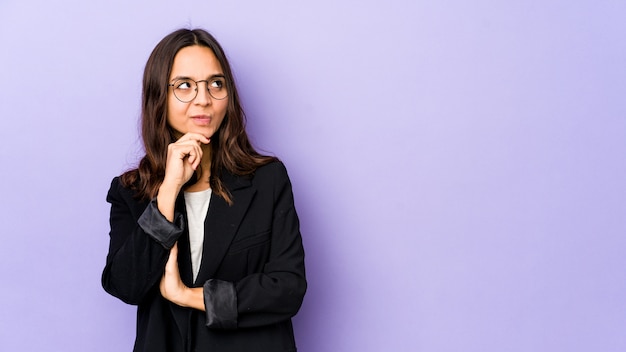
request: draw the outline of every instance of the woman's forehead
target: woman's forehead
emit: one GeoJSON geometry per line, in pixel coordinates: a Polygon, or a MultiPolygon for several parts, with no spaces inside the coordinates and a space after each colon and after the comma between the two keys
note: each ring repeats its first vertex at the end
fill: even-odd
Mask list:
{"type": "Polygon", "coordinates": [[[189,77],[197,80],[204,79],[217,75],[224,74],[219,61],[211,49],[203,46],[195,45],[191,46],[185,47],[178,51],[174,59],[171,72],[171,77],[189,77]]]}

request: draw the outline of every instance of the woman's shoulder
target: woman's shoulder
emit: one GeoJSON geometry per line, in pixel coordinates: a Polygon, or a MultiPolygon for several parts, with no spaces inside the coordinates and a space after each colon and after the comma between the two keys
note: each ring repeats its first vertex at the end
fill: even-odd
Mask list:
{"type": "Polygon", "coordinates": [[[291,181],[284,163],[278,160],[276,160],[262,166],[257,169],[252,178],[252,184],[259,190],[265,190],[273,192],[278,192],[282,190],[291,188],[291,181]]]}
{"type": "Polygon", "coordinates": [[[121,198],[130,200],[132,199],[136,199],[136,191],[134,191],[132,187],[124,184],[122,175],[118,176],[115,176],[111,181],[108,193],[107,194],[107,200],[113,199],[117,199],[121,198]]]}
{"type": "Polygon", "coordinates": [[[277,159],[272,161],[257,168],[254,174],[255,179],[258,178],[266,179],[267,178],[284,178],[288,179],[288,175],[286,167],[282,161],[277,159]]]}
{"type": "Polygon", "coordinates": [[[117,198],[122,195],[127,191],[125,188],[122,184],[121,180],[121,176],[115,176],[111,181],[109,189],[107,195],[107,199],[112,197],[117,198]]]}

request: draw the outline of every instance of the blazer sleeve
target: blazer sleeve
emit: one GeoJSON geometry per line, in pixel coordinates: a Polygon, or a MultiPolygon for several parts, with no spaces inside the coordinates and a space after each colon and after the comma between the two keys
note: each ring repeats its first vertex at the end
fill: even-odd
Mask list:
{"type": "Polygon", "coordinates": [[[174,223],[169,222],[159,211],[155,199],[150,202],[142,202],[134,199],[132,191],[123,187],[118,178],[113,178],[106,200],[111,204],[110,217],[110,241],[106,264],[102,276],[102,284],[105,291],[129,304],[139,304],[150,290],[157,286],[163,274],[164,268],[169,256],[169,250],[184,231],[184,224],[181,214],[176,214],[174,223]]]}
{"type": "Polygon", "coordinates": [[[209,280],[204,284],[204,293],[207,323],[208,328],[245,328],[272,324],[287,320],[294,316],[300,308],[307,286],[305,275],[304,252],[299,226],[299,221],[295,208],[291,184],[285,168],[282,163],[278,162],[269,165],[271,171],[269,175],[265,175],[273,196],[273,207],[270,254],[262,272],[249,275],[236,282],[209,280]]]}

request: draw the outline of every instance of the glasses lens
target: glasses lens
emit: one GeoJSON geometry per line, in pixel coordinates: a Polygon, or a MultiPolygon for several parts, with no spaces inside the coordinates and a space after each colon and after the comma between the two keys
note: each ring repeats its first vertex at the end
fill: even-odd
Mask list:
{"type": "Polygon", "coordinates": [[[180,101],[184,102],[188,102],[194,99],[196,95],[197,91],[196,83],[192,80],[186,79],[176,80],[173,84],[173,90],[175,95],[180,101]]]}
{"type": "Polygon", "coordinates": [[[219,100],[223,99],[227,97],[227,91],[225,79],[222,77],[216,77],[212,79],[207,83],[210,95],[214,98],[219,100]]]}

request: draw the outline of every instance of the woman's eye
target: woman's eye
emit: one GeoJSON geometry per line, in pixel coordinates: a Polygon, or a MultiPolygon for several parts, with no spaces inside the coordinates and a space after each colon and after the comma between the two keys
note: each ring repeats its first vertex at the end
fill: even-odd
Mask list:
{"type": "Polygon", "coordinates": [[[176,89],[190,89],[192,86],[190,82],[186,81],[181,81],[183,82],[178,82],[176,85],[176,89]]]}
{"type": "Polygon", "coordinates": [[[211,81],[210,87],[214,89],[220,89],[224,87],[224,81],[222,80],[215,80],[211,81]]]}

